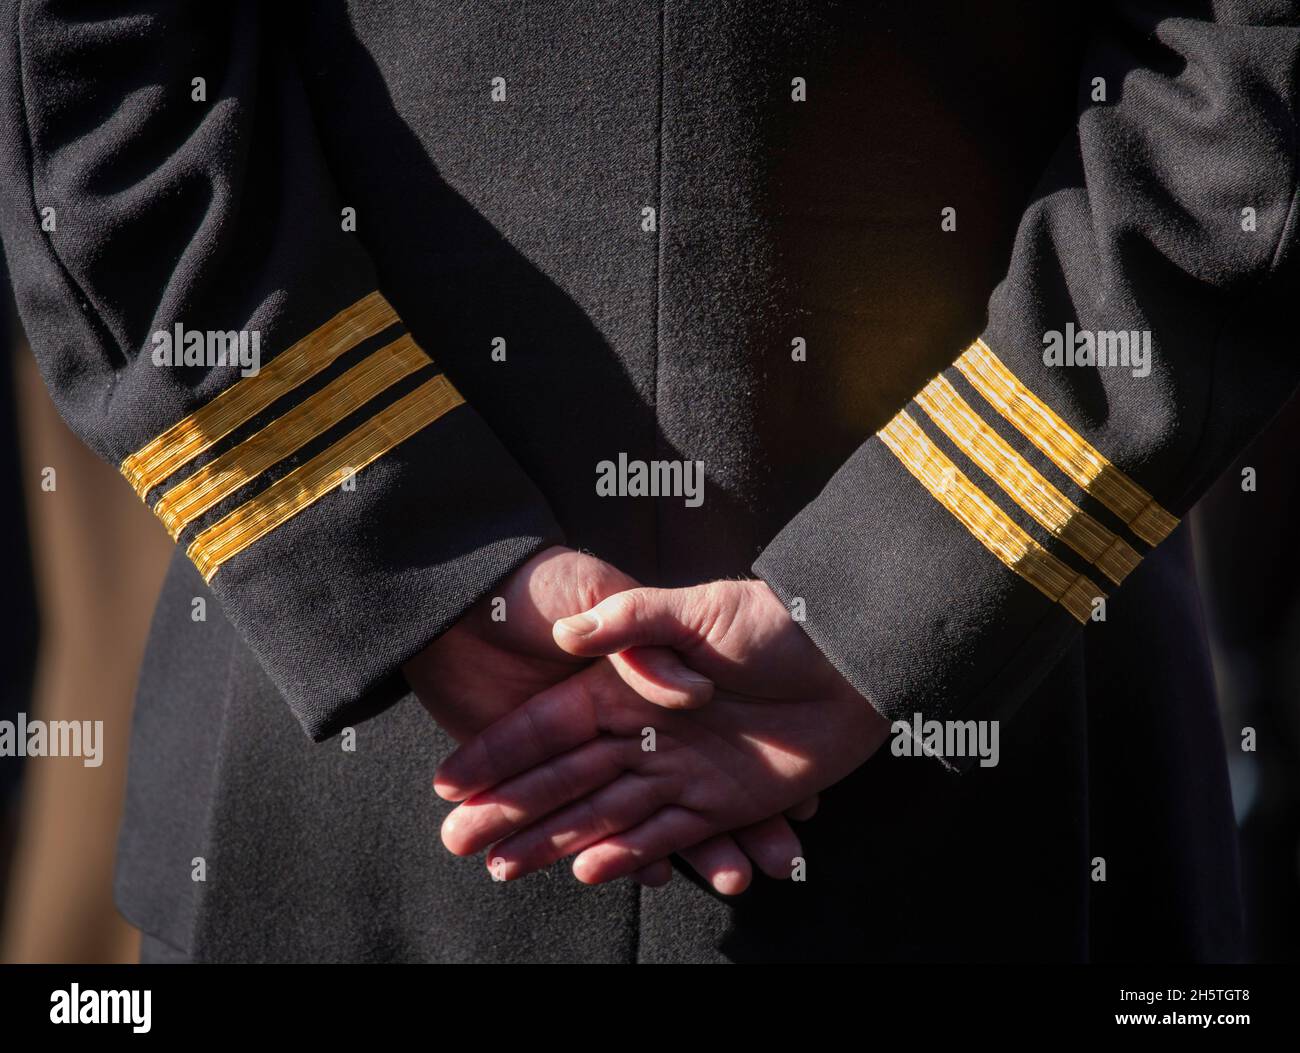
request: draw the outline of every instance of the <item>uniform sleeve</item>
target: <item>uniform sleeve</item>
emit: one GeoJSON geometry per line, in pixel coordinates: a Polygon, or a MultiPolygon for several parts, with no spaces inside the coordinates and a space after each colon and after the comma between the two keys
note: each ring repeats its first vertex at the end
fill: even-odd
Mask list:
{"type": "Polygon", "coordinates": [[[1020,222],[1008,275],[992,295],[985,331],[850,458],[817,497],[768,546],[753,568],[788,603],[803,599],[806,631],[850,682],[891,721],[999,719],[1012,713],[1081,632],[1103,632],[1107,604],[1124,604],[1123,582],[1296,389],[1300,368],[1290,316],[1300,302],[1296,236],[1297,60],[1300,44],[1294,3],[1213,4],[1219,19],[1177,17],[1170,3],[1107,14],[1083,65],[1081,115],[1020,222]]]}
{"type": "Polygon", "coordinates": [[[116,466],[190,557],[309,735],[318,739],[384,707],[405,692],[399,666],[460,617],[503,576],[561,534],[541,496],[431,355],[427,334],[412,334],[385,295],[323,164],[304,91],[284,36],[270,21],[285,4],[136,2],[102,5],[6,0],[0,70],[0,225],[27,332],[59,411],[85,441],[116,466]]]}

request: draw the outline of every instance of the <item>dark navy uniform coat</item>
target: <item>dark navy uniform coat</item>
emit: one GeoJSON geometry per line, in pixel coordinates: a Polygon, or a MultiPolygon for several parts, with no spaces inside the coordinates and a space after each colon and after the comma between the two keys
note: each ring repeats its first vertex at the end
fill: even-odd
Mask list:
{"type": "Polygon", "coordinates": [[[1297,4],[1277,1],[1093,4],[607,0],[276,4],[5,0],[0,38],[0,186],[4,242],[30,340],[63,415],[154,509],[178,542],[141,678],[116,895],[126,917],[189,958],[213,960],[1230,959],[1239,954],[1240,902],[1224,753],[1182,516],[1296,387],[1297,4]],[[581,886],[562,868],[504,885],[441,849],[431,773],[450,742],[409,694],[398,669],[530,555],[556,541],[589,549],[651,585],[756,573],[806,619],[800,624],[848,680],[891,720],[1002,720],[999,764],[965,771],[884,750],[826,797],[804,831],[809,876],[723,900],[685,877],[660,890],[581,886]],[[618,458],[704,461],[706,499],[596,496],[597,463],[618,458]],[[178,362],[165,351],[177,325],[204,345],[178,362]],[[256,374],[237,364],[239,334],[260,341],[256,374]]]}

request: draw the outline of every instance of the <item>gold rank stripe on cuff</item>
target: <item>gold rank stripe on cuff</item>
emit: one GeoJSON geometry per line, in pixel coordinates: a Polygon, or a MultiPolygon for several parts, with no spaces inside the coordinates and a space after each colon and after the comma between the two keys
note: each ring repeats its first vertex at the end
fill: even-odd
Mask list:
{"type": "Polygon", "coordinates": [[[920,428],[904,409],[877,433],[882,441],[916,479],[987,549],[1006,566],[1053,601],[1059,603],[1082,624],[1091,618],[1094,600],[1105,595],[1089,578],[1074,571],[1040,545],[972,483],[920,428]]]}
{"type": "Polygon", "coordinates": [[[320,435],[399,380],[433,362],[408,334],[376,351],[280,417],[168,490],[153,507],[174,541],[189,524],[266,470],[320,435]]]}
{"type": "Polygon", "coordinates": [[[1163,541],[1178,524],[1178,520],[1159,505],[1151,495],[1116,467],[1088,443],[1018,379],[982,340],[976,340],[956,361],[955,366],[985,400],[1024,435],[1062,471],[1087,493],[1120,518],[1137,537],[1153,546],[1163,541]]]}
{"type": "Polygon", "coordinates": [[[425,382],[380,411],[376,415],[199,534],[187,548],[187,553],[208,583],[224,563],[338,486],[355,472],[368,465],[464,401],[449,380],[441,374],[425,382]]]}
{"type": "Polygon", "coordinates": [[[1037,522],[1072,549],[1097,567],[1112,582],[1119,585],[1140,561],[1140,556],[1131,546],[1078,507],[1046,479],[979,416],[946,378],[938,375],[916,397],[917,403],[961,451],[1037,522]]]}
{"type": "Polygon", "coordinates": [[[120,470],[143,500],[149,491],[272,403],[324,369],[362,341],[377,334],[399,321],[395,311],[377,290],[355,302],[272,359],[255,375],[242,378],[190,415],[177,423],[123,461],[120,470]]]}

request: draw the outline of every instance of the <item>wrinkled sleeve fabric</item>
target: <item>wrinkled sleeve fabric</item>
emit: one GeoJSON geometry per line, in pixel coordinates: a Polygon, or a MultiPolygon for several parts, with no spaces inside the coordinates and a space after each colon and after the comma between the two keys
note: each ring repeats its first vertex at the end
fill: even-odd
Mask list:
{"type": "Polygon", "coordinates": [[[116,466],[184,548],[308,734],[317,740],[382,709],[406,692],[399,668],[516,566],[561,535],[546,502],[377,287],[374,270],[322,161],[303,89],[272,4],[129,2],[98,6],[10,0],[3,5],[0,137],[0,225],[25,327],[59,411],[86,442],[116,466]]]}
{"type": "Polygon", "coordinates": [[[884,715],[894,721],[996,719],[1012,714],[1081,632],[1095,631],[1109,604],[1124,604],[1123,581],[1297,388],[1300,368],[1290,317],[1300,299],[1296,204],[1298,21],[1295,3],[1217,3],[1206,17],[1183,17],[1173,4],[1126,5],[1103,15],[1081,72],[1081,114],[1021,219],[1008,274],[991,296],[985,331],[858,450],[763,552],[753,568],[789,605],[802,599],[805,629],[845,677],[884,715]]]}

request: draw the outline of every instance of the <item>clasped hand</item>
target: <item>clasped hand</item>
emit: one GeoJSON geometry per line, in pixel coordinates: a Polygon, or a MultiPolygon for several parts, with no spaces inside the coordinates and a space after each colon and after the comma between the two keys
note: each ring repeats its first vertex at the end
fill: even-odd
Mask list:
{"type": "Polygon", "coordinates": [[[752,880],[753,865],[772,878],[788,878],[803,849],[788,819],[808,819],[817,808],[817,795],[866,761],[887,737],[889,725],[833,668],[762,581],[723,581],[682,589],[639,588],[630,578],[595,558],[558,547],[538,555],[504,585],[505,619],[495,622],[486,600],[406,667],[407,677],[430,712],[462,744],[436,771],[434,790],[457,805],[442,824],[442,840],[457,856],[488,850],[487,865],[497,879],[513,880],[573,854],[576,878],[591,885],[628,876],[652,886],[671,879],[670,855],[677,854],[722,894],[741,893],[752,880]]]}

